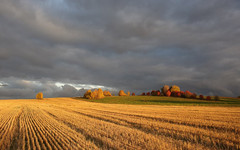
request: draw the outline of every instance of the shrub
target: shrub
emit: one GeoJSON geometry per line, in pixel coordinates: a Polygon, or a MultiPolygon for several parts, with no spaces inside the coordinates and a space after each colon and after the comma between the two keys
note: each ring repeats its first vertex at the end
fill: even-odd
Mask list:
{"type": "Polygon", "coordinates": [[[128,90],[127,95],[128,96],[130,96],[130,92],[128,90]]]}
{"type": "Polygon", "coordinates": [[[164,85],[162,89],[162,93],[166,96],[167,91],[168,93],[169,87],[168,85],[164,85]]]}
{"type": "Polygon", "coordinates": [[[211,98],[212,97],[208,96],[207,95],[206,100],[211,100],[211,98]]]}
{"type": "Polygon", "coordinates": [[[191,98],[192,94],[190,91],[185,91],[185,97],[187,98],[191,98]]]}
{"type": "Polygon", "coordinates": [[[146,92],[148,93],[145,95],[150,96],[150,92],[146,92]]]}
{"type": "Polygon", "coordinates": [[[199,99],[204,100],[204,96],[203,95],[199,95],[199,99]]]}
{"type": "Polygon", "coordinates": [[[185,98],[185,92],[184,91],[180,91],[181,97],[185,98]]]}
{"type": "Polygon", "coordinates": [[[181,97],[181,93],[176,91],[173,91],[171,95],[172,96],[177,97],[181,97]]]}
{"type": "Polygon", "coordinates": [[[152,96],[157,96],[157,93],[154,89],[151,93],[152,96]]]}
{"type": "Polygon", "coordinates": [[[121,96],[127,96],[127,94],[123,92],[125,91],[121,90],[120,90],[118,95],[121,96]]]}
{"type": "Polygon", "coordinates": [[[112,96],[110,92],[109,91],[105,91],[103,92],[104,96],[112,96]]]}
{"type": "Polygon", "coordinates": [[[166,92],[166,96],[169,96],[167,97],[171,96],[171,92],[169,90],[166,92]]]}
{"type": "Polygon", "coordinates": [[[157,96],[161,96],[161,92],[159,90],[155,93],[157,93],[157,96]]]}
{"type": "Polygon", "coordinates": [[[93,94],[92,98],[94,99],[97,98],[98,94],[98,90],[96,89],[91,93],[93,94]]]}
{"type": "Polygon", "coordinates": [[[132,96],[135,96],[135,93],[132,93],[132,96]]]}
{"type": "Polygon", "coordinates": [[[94,97],[94,96],[91,90],[87,90],[84,95],[84,98],[91,99],[95,98],[94,97]]]}
{"type": "Polygon", "coordinates": [[[172,93],[171,91],[171,96],[175,97],[175,93],[176,93],[174,90],[172,93]]]}
{"type": "Polygon", "coordinates": [[[170,91],[173,92],[180,92],[180,87],[176,85],[172,85],[174,86],[171,86],[170,91]]]}
{"type": "Polygon", "coordinates": [[[104,96],[103,92],[101,88],[100,87],[97,91],[97,97],[95,98],[99,99],[104,98],[104,96]]]}
{"type": "Polygon", "coordinates": [[[177,94],[177,97],[181,97],[181,93],[179,91],[177,94]]]}
{"type": "Polygon", "coordinates": [[[197,96],[194,92],[191,96],[192,99],[196,99],[197,97],[197,96]]]}
{"type": "Polygon", "coordinates": [[[215,101],[220,101],[220,97],[218,96],[216,96],[214,97],[215,101]]]}
{"type": "Polygon", "coordinates": [[[43,94],[44,93],[40,92],[36,95],[36,99],[43,99],[43,94]]]}
{"type": "Polygon", "coordinates": [[[140,95],[145,96],[145,92],[144,92],[140,95]]]}

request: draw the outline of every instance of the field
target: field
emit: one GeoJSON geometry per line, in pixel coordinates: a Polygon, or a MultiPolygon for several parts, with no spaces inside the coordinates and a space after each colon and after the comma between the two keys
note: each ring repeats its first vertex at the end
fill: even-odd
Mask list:
{"type": "MultiPolygon", "coordinates": [[[[236,107],[236,106],[240,107],[240,98],[221,97],[219,101],[215,101],[213,96],[211,101],[207,100],[193,99],[184,98],[176,97],[154,96],[129,96],[125,97],[114,96],[110,97],[106,97],[102,99],[96,99],[92,100],[84,99],[82,100],[100,103],[117,104],[122,104],[141,105],[174,105],[174,106],[178,105],[183,106],[220,106],[229,107],[233,106],[236,107]]],[[[74,98],[77,99],[82,99],[80,98],[74,98]]]]}
{"type": "Polygon", "coordinates": [[[192,106],[156,105],[136,105],[114,104],[107,104],[88,102],[81,99],[71,98],[47,98],[43,100],[0,100],[0,149],[240,149],[240,107],[226,107],[192,106]]]}

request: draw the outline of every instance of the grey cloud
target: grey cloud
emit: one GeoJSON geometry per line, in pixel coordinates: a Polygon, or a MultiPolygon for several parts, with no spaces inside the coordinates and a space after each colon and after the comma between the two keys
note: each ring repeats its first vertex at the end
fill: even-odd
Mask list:
{"type": "Polygon", "coordinates": [[[73,87],[69,85],[66,85],[62,86],[62,91],[57,94],[61,97],[64,96],[70,97],[75,96],[76,96],[76,95],[78,91],[78,90],[73,87]]]}
{"type": "Polygon", "coordinates": [[[15,98],[21,99],[24,98],[34,99],[36,94],[39,92],[43,92],[45,98],[46,97],[76,97],[83,96],[86,90],[83,88],[78,90],[74,87],[70,85],[63,85],[62,87],[56,86],[57,85],[53,82],[48,81],[44,80],[39,81],[29,80],[25,80],[19,79],[12,77],[8,78],[3,79],[8,83],[6,87],[1,87],[0,85],[0,99],[15,98]]]}
{"type": "Polygon", "coordinates": [[[0,92],[5,98],[32,97],[30,93],[34,93],[39,90],[44,90],[48,96],[78,95],[79,91],[69,85],[62,88],[55,86],[54,82],[100,85],[117,89],[124,89],[140,93],[147,90],[158,89],[164,84],[179,84],[183,90],[191,90],[198,93],[213,95],[234,96],[239,96],[240,68],[239,70],[240,24],[239,1],[234,0],[230,1],[219,0],[207,1],[196,0],[192,1],[177,1],[173,0],[165,1],[151,0],[125,1],[113,1],[107,0],[99,1],[79,0],[58,1],[2,0],[0,7],[0,81],[5,81],[9,86],[0,86],[0,92]],[[38,82],[30,85],[22,82],[24,80],[38,82]]]}

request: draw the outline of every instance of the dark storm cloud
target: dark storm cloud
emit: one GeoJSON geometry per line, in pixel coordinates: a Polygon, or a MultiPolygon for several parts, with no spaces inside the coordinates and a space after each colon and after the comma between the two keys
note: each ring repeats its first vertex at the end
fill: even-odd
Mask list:
{"type": "Polygon", "coordinates": [[[82,88],[82,89],[77,90],[75,87],[66,84],[61,86],[57,86],[54,82],[48,81],[34,81],[18,79],[13,77],[9,77],[11,78],[2,79],[8,81],[9,86],[8,84],[6,87],[1,87],[0,85],[0,99],[15,98],[21,98],[19,99],[28,98],[33,99],[38,92],[42,92],[44,93],[44,97],[73,97],[82,96],[85,92],[86,90],[82,88]]]}
{"type": "Polygon", "coordinates": [[[240,2],[233,0],[229,1],[221,0],[203,1],[197,0],[189,1],[183,0],[179,1],[171,0],[167,1],[151,0],[117,1],[105,0],[101,1],[93,0],[53,0],[49,1],[11,0],[2,0],[0,7],[0,82],[9,86],[0,86],[1,98],[31,98],[36,92],[43,91],[48,96],[74,96],[80,94],[78,90],[70,85],[59,87],[54,84],[58,82],[74,84],[85,84],[100,85],[112,88],[123,89],[139,92],[154,89],[158,89],[164,84],[178,84],[185,90],[189,89],[194,92],[211,95],[236,96],[240,95],[240,68],[240,50],[240,2]]]}

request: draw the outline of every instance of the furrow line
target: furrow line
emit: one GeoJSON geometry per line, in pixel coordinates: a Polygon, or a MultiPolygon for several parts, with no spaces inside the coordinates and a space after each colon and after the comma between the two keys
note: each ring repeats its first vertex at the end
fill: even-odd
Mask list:
{"type": "Polygon", "coordinates": [[[33,135],[32,134],[31,125],[29,121],[30,120],[28,115],[27,115],[23,118],[25,118],[26,127],[27,131],[26,129],[27,139],[28,137],[27,142],[28,140],[27,145],[28,149],[35,149],[33,150],[37,149],[35,147],[35,143],[33,138],[32,137],[33,135]]]}
{"type": "MultiPolygon", "coordinates": [[[[106,121],[131,127],[136,128],[147,133],[150,133],[155,135],[159,135],[163,136],[168,135],[168,137],[176,137],[173,139],[180,140],[186,140],[186,135],[188,135],[188,137],[195,137],[191,139],[188,139],[189,142],[195,143],[199,143],[203,144],[208,143],[208,146],[211,146],[216,144],[220,146],[218,147],[229,148],[234,148],[227,144],[226,143],[225,139],[221,137],[215,137],[214,132],[213,134],[209,133],[206,135],[205,136],[203,132],[207,130],[199,128],[197,130],[200,130],[196,133],[192,132],[191,132],[187,130],[179,131],[181,130],[175,130],[176,127],[180,129],[180,125],[175,125],[177,126],[172,128],[166,128],[169,125],[165,125],[166,127],[160,126],[161,127],[157,127],[157,125],[157,124],[154,125],[155,122],[150,126],[146,124],[145,125],[143,124],[131,121],[132,120],[127,117],[123,116],[123,118],[118,118],[114,116],[109,116],[101,114],[103,117],[99,116],[97,117],[93,115],[100,115],[98,114],[94,114],[88,115],[90,114],[85,114],[86,116],[95,118],[106,121]],[[200,135],[198,132],[201,132],[202,129],[203,131],[200,135]],[[211,141],[209,142],[208,138],[209,139],[210,137],[211,141]],[[122,123],[124,122],[128,124],[128,125],[122,123]],[[115,120],[119,120],[120,121],[115,121],[115,120]],[[156,127],[158,128],[156,129],[154,128],[156,127]],[[213,142],[216,141],[218,142],[213,142]]],[[[229,144],[235,145],[239,144],[239,141],[238,140],[234,141],[229,139],[227,139],[227,143],[231,143],[229,144]]],[[[143,120],[138,120],[138,121],[143,123],[145,121],[143,120]]],[[[196,132],[196,129],[192,128],[194,129],[192,130],[196,132]]]]}
{"type": "Polygon", "coordinates": [[[7,127],[10,120],[11,120],[11,116],[6,116],[6,118],[4,122],[2,122],[2,124],[0,126],[0,138],[1,140],[4,133],[5,133],[6,127],[7,127]]]}
{"type": "MultiPolygon", "coordinates": [[[[134,117],[132,118],[148,119],[159,122],[167,122],[173,124],[179,125],[183,125],[192,127],[201,128],[208,130],[218,130],[219,132],[224,131],[226,131],[234,133],[239,133],[240,131],[240,129],[239,128],[235,128],[233,127],[227,128],[223,126],[214,126],[201,123],[198,122],[194,123],[194,122],[192,123],[177,119],[162,118],[158,117],[154,117],[142,115],[136,114],[129,114],[121,113],[117,112],[117,113],[106,111],[100,111],[99,114],[104,114],[108,113],[109,114],[113,114],[114,116],[123,115],[126,117],[124,118],[134,117]],[[176,121],[177,120],[179,121],[176,121]]],[[[67,110],[72,112],[81,113],[81,112],[65,108],[62,110],[67,110]]],[[[90,110],[89,113],[92,113],[90,110]]]]}
{"type": "MultiPolygon", "coordinates": [[[[129,121],[125,119],[123,119],[117,118],[112,116],[113,119],[116,119],[120,121],[115,121],[111,119],[107,118],[100,117],[98,116],[94,116],[92,113],[90,116],[90,113],[85,113],[74,111],[73,112],[89,117],[96,119],[105,121],[110,122],[115,124],[124,126],[129,127],[135,128],[147,133],[150,133],[154,135],[159,135],[168,137],[173,138],[176,140],[186,140],[186,135],[185,135],[187,131],[178,131],[172,132],[175,130],[173,129],[161,128],[155,131],[154,132],[152,128],[155,126],[149,127],[143,127],[143,125],[138,123],[129,121]],[[127,125],[122,123],[123,122],[127,123],[127,125]]],[[[214,140],[215,141],[220,141],[215,143],[218,145],[224,148],[235,148],[230,145],[224,144],[223,139],[217,138],[212,137],[212,135],[204,136],[193,133],[188,133],[190,137],[195,137],[191,139],[187,139],[187,141],[192,143],[194,144],[199,143],[203,144],[208,143],[207,145],[211,147],[211,146],[215,144],[214,140]],[[213,139],[209,142],[208,138],[213,139]],[[221,146],[220,144],[221,142],[221,146]]],[[[231,142],[235,145],[238,144],[238,141],[229,141],[231,142]]],[[[127,118],[126,116],[125,118],[127,118]]]]}
{"type": "MultiPolygon", "coordinates": [[[[50,136],[47,137],[49,137],[48,140],[49,140],[51,144],[50,143],[51,147],[51,148],[56,149],[61,149],[61,148],[58,144],[54,138],[53,136],[52,138],[51,134],[47,134],[50,135],[50,136]]],[[[30,127],[33,132],[35,132],[35,130],[33,130],[32,125],[33,125],[31,120],[33,119],[31,110],[29,113],[29,119],[30,127]]]]}
{"type": "MultiPolygon", "coordinates": [[[[54,133],[54,137],[58,137],[59,141],[60,139],[59,143],[63,142],[63,144],[67,147],[68,144],[75,143],[76,145],[76,141],[73,141],[75,140],[69,138],[68,135],[65,135],[58,129],[50,123],[45,120],[44,124],[49,126],[42,126],[43,130],[45,130],[45,132],[46,132],[48,136],[53,136],[54,133]],[[55,132],[52,131],[54,130],[55,132]],[[51,131],[50,129],[51,127],[51,131]]],[[[75,147],[74,144],[73,147],[75,147]]]]}
{"type": "Polygon", "coordinates": [[[23,112],[22,108],[19,113],[15,118],[15,122],[13,134],[13,139],[11,139],[12,143],[11,141],[10,149],[18,149],[19,145],[22,145],[22,141],[20,140],[20,136],[22,136],[22,133],[20,131],[20,119],[23,113],[23,112]]]}
{"type": "MultiPolygon", "coordinates": [[[[60,129],[61,128],[57,128],[57,126],[52,124],[55,124],[51,121],[52,122],[48,122],[49,119],[45,118],[45,120],[41,120],[41,118],[39,118],[40,120],[38,121],[42,121],[44,122],[44,125],[48,125],[48,127],[44,129],[48,134],[50,136],[52,136],[52,134],[54,134],[56,138],[57,136],[60,141],[57,143],[61,144],[62,148],[64,148],[64,145],[63,147],[62,143],[67,147],[68,144],[74,144],[73,147],[73,148],[75,147],[77,150],[77,147],[74,146],[77,145],[78,144],[76,140],[74,138],[68,137],[70,136],[62,132],[62,128],[60,129]],[[56,132],[52,132],[53,130],[56,132]],[[49,129],[51,128],[51,131],[49,129]],[[51,132],[51,134],[49,133],[51,132]]],[[[43,125],[43,123],[38,122],[40,126],[42,123],[43,125]]]]}
{"type": "Polygon", "coordinates": [[[35,119],[36,124],[38,124],[39,128],[39,132],[43,132],[44,131],[49,137],[54,138],[58,145],[58,149],[66,149],[67,145],[66,142],[68,141],[64,140],[67,137],[62,136],[61,133],[59,133],[56,129],[54,125],[50,124],[47,123],[47,120],[45,116],[44,115],[45,120],[38,120],[40,119],[39,117],[36,121],[35,119]],[[46,124],[49,126],[45,126],[46,124]],[[44,124],[44,127],[43,125],[41,124],[44,124]],[[59,148],[60,147],[62,148],[59,148]]]}
{"type": "Polygon", "coordinates": [[[10,143],[12,136],[13,132],[10,131],[14,128],[13,127],[15,117],[14,114],[11,114],[9,119],[7,123],[4,127],[4,130],[3,130],[0,142],[0,149],[9,149],[9,147],[11,143],[10,143]]]}
{"type": "Polygon", "coordinates": [[[77,126],[67,121],[63,120],[62,120],[55,115],[49,112],[46,112],[56,120],[59,122],[63,123],[69,127],[70,128],[85,136],[87,140],[93,140],[94,143],[99,147],[103,147],[107,149],[114,149],[112,150],[116,149],[116,148],[109,146],[108,143],[106,143],[99,138],[94,137],[84,130],[84,129],[77,126]]]}
{"type": "MultiPolygon", "coordinates": [[[[77,146],[76,149],[83,148],[87,144],[88,146],[86,147],[91,148],[91,147],[93,148],[95,147],[96,149],[96,145],[92,145],[92,147],[89,140],[89,142],[81,140],[86,138],[83,136],[85,135],[80,134],[74,130],[70,128],[68,127],[70,126],[65,126],[71,130],[67,130],[69,131],[67,132],[64,130],[62,130],[63,126],[61,124],[61,128],[60,126],[53,126],[53,123],[47,123],[51,126],[64,138],[59,138],[62,140],[66,141],[66,142],[74,147],[77,146]],[[70,133],[71,135],[71,136],[69,135],[70,133]],[[78,138],[75,137],[77,136],[78,138]],[[73,143],[74,145],[72,145],[73,143]]],[[[49,119],[45,119],[47,120],[45,121],[50,120],[52,121],[53,118],[59,125],[59,121],[55,119],[50,115],[44,111],[45,112],[41,112],[47,115],[48,117],[49,115],[49,119]]]]}
{"type": "Polygon", "coordinates": [[[25,131],[24,129],[25,133],[24,135],[26,135],[24,137],[26,138],[23,139],[25,144],[23,147],[23,149],[27,150],[25,149],[29,150],[31,146],[31,141],[29,136],[29,132],[30,132],[28,129],[27,117],[25,115],[23,118],[23,124],[25,131]]]}
{"type": "Polygon", "coordinates": [[[52,149],[52,148],[49,143],[47,139],[43,133],[42,135],[42,131],[41,133],[40,131],[41,137],[44,141],[45,145],[47,148],[48,149],[52,149]]]}
{"type": "MultiPolygon", "coordinates": [[[[97,144],[98,146],[102,147],[104,146],[109,149],[109,145],[110,143],[105,141],[111,140],[114,144],[115,143],[112,147],[114,149],[120,149],[115,147],[117,145],[121,147],[121,148],[125,147],[127,149],[137,149],[141,147],[142,148],[152,146],[152,147],[156,146],[156,143],[162,143],[165,141],[159,141],[159,138],[158,138],[154,136],[146,136],[146,133],[143,132],[138,130],[127,127],[122,126],[111,123],[105,123],[103,121],[94,119],[92,120],[87,118],[87,122],[79,120],[77,121],[79,125],[75,125],[71,120],[66,121],[65,117],[63,117],[63,115],[58,115],[62,118],[59,118],[55,115],[48,111],[47,112],[58,120],[68,125],[72,128],[73,128],[79,132],[83,132],[84,135],[85,133],[87,137],[92,138],[95,140],[99,140],[99,137],[101,137],[101,144],[100,146],[98,142],[97,144]],[[130,139],[134,136],[137,136],[134,134],[142,135],[139,137],[141,142],[137,142],[137,141],[130,139]],[[91,131],[96,134],[87,135],[89,134],[85,131],[91,131]],[[152,145],[146,144],[150,142],[151,140],[151,142],[155,141],[154,145],[152,145]],[[131,134],[126,134],[126,130],[130,130],[131,134]],[[134,144],[128,144],[129,141],[136,143],[134,144]],[[119,138],[123,141],[119,143],[118,139],[119,138]],[[106,125],[111,128],[105,128],[106,125]],[[127,137],[122,137],[125,136],[127,137]]],[[[159,145],[163,145],[165,144],[161,144],[159,145]]],[[[57,113],[56,111],[53,112],[57,113]]],[[[70,117],[65,116],[68,118],[70,117]]],[[[66,113],[63,114],[65,115],[66,113]]]]}
{"type": "Polygon", "coordinates": [[[37,148],[40,149],[46,149],[46,142],[44,141],[43,140],[41,136],[39,136],[39,131],[37,130],[38,126],[35,122],[32,117],[31,117],[29,121],[29,122],[31,126],[31,130],[34,131],[34,138],[38,140],[36,140],[37,142],[37,148]]]}

